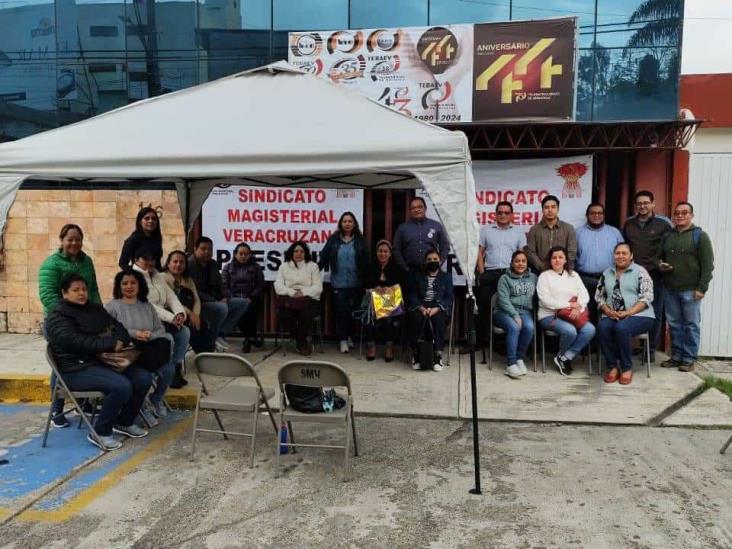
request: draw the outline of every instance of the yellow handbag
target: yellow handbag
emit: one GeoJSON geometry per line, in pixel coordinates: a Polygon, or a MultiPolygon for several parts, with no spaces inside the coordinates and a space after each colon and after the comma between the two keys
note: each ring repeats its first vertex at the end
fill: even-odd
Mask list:
{"type": "Polygon", "coordinates": [[[400,315],[404,313],[404,304],[401,286],[397,284],[389,287],[381,288],[375,288],[370,291],[372,304],[374,312],[374,318],[377,320],[400,315]]]}

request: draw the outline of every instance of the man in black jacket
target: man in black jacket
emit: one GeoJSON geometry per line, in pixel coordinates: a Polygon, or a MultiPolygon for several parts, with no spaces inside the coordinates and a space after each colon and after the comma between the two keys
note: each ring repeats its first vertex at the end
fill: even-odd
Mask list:
{"type": "Polygon", "coordinates": [[[207,351],[225,351],[229,349],[229,345],[223,338],[231,332],[247,309],[248,303],[244,298],[229,298],[216,262],[212,259],[213,255],[213,243],[211,239],[205,236],[200,236],[196,242],[193,255],[188,258],[188,268],[189,274],[195,283],[201,302],[201,316],[208,326],[204,335],[205,340],[204,346],[207,351]]]}
{"type": "Polygon", "coordinates": [[[664,297],[664,288],[662,272],[660,271],[659,266],[663,243],[666,236],[672,229],[670,221],[663,217],[655,215],[655,202],[653,192],[642,190],[635,193],[634,200],[636,215],[627,219],[622,231],[625,241],[630,244],[633,254],[633,260],[648,271],[653,281],[654,289],[653,309],[656,320],[655,329],[650,341],[651,349],[651,362],[655,361],[655,350],[660,338],[661,333],[664,297]]]}

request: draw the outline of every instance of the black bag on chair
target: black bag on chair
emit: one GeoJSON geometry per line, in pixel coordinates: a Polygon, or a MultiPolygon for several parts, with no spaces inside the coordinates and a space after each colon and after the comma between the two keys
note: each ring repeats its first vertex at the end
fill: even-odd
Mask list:
{"type": "Polygon", "coordinates": [[[420,369],[432,370],[434,362],[434,339],[431,322],[427,316],[422,324],[422,325],[419,337],[417,341],[417,359],[420,365],[420,369]],[[429,337],[425,336],[426,326],[429,326],[429,337]]]}
{"type": "Polygon", "coordinates": [[[285,394],[290,405],[295,410],[304,413],[317,413],[328,412],[342,408],[345,404],[345,400],[336,394],[335,390],[329,389],[325,391],[320,387],[313,387],[285,384],[285,394]]]}

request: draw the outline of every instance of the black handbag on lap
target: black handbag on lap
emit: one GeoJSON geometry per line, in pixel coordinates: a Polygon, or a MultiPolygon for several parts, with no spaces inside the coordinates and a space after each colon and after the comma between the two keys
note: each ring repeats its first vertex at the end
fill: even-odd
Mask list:
{"type": "Polygon", "coordinates": [[[135,348],[141,353],[136,364],[149,371],[156,371],[171,360],[171,345],[170,340],[166,337],[160,337],[149,341],[135,340],[135,348]]]}

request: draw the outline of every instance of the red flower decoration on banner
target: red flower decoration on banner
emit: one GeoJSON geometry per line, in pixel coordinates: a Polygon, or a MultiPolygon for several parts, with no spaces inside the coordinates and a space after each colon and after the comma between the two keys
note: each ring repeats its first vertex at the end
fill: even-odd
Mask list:
{"type": "Polygon", "coordinates": [[[585,163],[575,162],[562,165],[556,169],[557,174],[565,180],[565,183],[562,190],[562,198],[580,198],[582,195],[582,190],[579,179],[588,172],[588,167],[585,163]]]}

